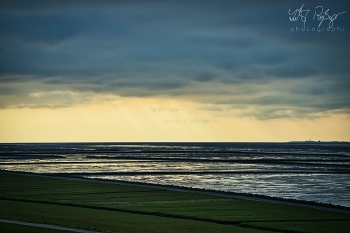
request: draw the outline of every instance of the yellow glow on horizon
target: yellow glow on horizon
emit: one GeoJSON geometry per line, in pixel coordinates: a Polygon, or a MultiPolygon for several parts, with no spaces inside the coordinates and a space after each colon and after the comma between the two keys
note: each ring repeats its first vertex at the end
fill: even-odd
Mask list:
{"type": "Polygon", "coordinates": [[[288,119],[258,120],[254,118],[244,118],[221,116],[215,112],[200,110],[200,104],[183,100],[148,98],[120,98],[114,101],[102,104],[91,104],[68,108],[54,109],[0,109],[0,142],[116,142],[129,142],[176,141],[180,142],[193,141],[235,141],[240,142],[244,141],[261,142],[274,141],[311,140],[332,141],[330,140],[350,141],[350,123],[349,116],[337,114],[311,119],[288,119]]]}

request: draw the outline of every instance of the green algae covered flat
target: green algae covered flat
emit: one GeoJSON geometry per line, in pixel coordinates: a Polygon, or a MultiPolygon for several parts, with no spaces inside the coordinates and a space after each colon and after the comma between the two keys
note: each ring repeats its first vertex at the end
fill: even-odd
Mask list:
{"type": "Polygon", "coordinates": [[[346,232],[349,228],[350,214],[289,205],[238,199],[207,194],[171,191],[165,189],[153,187],[144,187],[116,184],[108,182],[103,182],[80,180],[71,180],[56,178],[5,173],[0,173],[0,217],[40,223],[48,222],[64,226],[85,229],[96,229],[115,232],[253,232],[316,232],[346,232]]]}

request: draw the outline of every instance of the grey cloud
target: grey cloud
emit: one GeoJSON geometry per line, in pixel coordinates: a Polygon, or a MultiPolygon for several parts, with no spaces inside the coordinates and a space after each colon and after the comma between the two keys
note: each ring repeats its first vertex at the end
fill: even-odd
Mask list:
{"type": "Polygon", "coordinates": [[[13,39],[18,39],[27,42],[36,43],[34,42],[41,43],[52,45],[61,42],[70,38],[80,33],[84,28],[83,24],[79,24],[75,18],[70,16],[42,15],[14,15],[6,13],[0,17],[3,18],[0,29],[0,34],[4,37],[9,37],[13,39]]]}
{"type": "MultiPolygon", "coordinates": [[[[287,9],[301,7],[302,1],[285,2],[275,1],[247,1],[243,3],[236,1],[136,1],[30,1],[1,1],[0,6],[0,45],[3,50],[0,54],[0,101],[3,107],[16,106],[45,106],[45,98],[27,97],[34,93],[47,92],[48,106],[66,106],[92,101],[93,95],[138,96],[152,96],[159,95],[192,100],[203,104],[210,103],[234,107],[255,106],[255,111],[245,112],[259,118],[282,117],[303,115],[305,107],[313,113],[337,109],[345,109],[349,107],[350,73],[349,43],[350,35],[347,28],[345,32],[296,33],[290,31],[290,27],[300,26],[300,22],[289,22],[287,9]],[[74,97],[62,95],[58,93],[76,93],[74,97]],[[263,109],[273,109],[274,114],[269,114],[263,109]],[[279,85],[284,81],[290,86],[279,85]],[[328,76],[327,81],[321,81],[328,76]]],[[[348,2],[337,2],[319,1],[317,5],[323,4],[335,12],[350,9],[348,2]]],[[[350,21],[350,11],[335,21],[337,26],[346,27],[350,21]]],[[[304,5],[313,9],[315,3],[307,0],[304,5]]],[[[307,22],[310,27],[317,23],[310,18],[307,22]]]]}
{"type": "Polygon", "coordinates": [[[217,76],[218,75],[208,72],[205,72],[197,74],[193,77],[193,80],[201,82],[206,82],[214,80],[217,76]]]}

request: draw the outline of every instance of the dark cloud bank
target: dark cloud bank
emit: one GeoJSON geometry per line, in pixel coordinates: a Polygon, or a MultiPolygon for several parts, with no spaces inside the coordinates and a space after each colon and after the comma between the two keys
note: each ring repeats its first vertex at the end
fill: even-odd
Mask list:
{"type": "Polygon", "coordinates": [[[244,116],[253,116],[262,119],[281,117],[306,117],[332,110],[347,112],[350,105],[350,43],[350,4],[346,1],[245,1],[161,1],[0,1],[0,108],[31,107],[65,107],[90,101],[97,96],[167,96],[227,107],[217,109],[252,108],[244,116]],[[330,20],[324,20],[321,25],[314,10],[322,16],[319,6],[323,6],[328,15],[339,14],[328,32],[330,20]],[[302,14],[310,10],[305,21],[305,28],[300,16],[296,22],[290,22],[288,13],[300,8],[304,3],[302,14]]]}

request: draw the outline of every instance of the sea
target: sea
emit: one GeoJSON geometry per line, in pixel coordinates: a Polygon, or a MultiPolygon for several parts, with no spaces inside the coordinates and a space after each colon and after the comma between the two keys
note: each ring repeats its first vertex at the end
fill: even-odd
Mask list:
{"type": "Polygon", "coordinates": [[[246,194],[256,194],[265,196],[338,205],[350,208],[350,142],[319,142],[307,141],[305,142],[266,143],[232,143],[226,142],[216,143],[121,143],[0,143],[0,170],[5,171],[31,173],[78,178],[142,183],[221,191],[246,194]]]}

